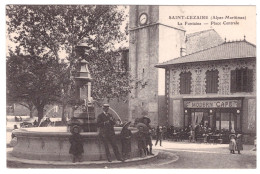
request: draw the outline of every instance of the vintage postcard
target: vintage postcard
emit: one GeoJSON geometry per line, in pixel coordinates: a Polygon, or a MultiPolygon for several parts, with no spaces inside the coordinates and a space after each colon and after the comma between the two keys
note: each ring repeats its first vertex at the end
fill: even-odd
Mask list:
{"type": "Polygon", "coordinates": [[[39,5],[5,4],[6,28],[6,155],[6,168],[11,169],[45,168],[124,169],[256,169],[256,137],[257,131],[256,115],[257,111],[256,106],[257,77],[256,72],[256,5],[225,6],[137,5],[75,5],[59,4],[39,5]]]}

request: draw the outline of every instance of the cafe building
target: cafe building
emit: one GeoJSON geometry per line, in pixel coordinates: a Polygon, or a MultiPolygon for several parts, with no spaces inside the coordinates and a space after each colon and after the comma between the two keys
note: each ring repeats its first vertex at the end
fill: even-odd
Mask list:
{"type": "Polygon", "coordinates": [[[191,125],[194,127],[199,124],[210,127],[213,130],[220,130],[242,132],[246,140],[251,142],[255,138],[256,132],[256,46],[248,42],[245,40],[226,42],[219,45],[183,56],[175,58],[163,63],[157,64],[156,67],[165,69],[165,80],[166,114],[168,125],[172,125],[179,128],[185,128],[191,125]]]}

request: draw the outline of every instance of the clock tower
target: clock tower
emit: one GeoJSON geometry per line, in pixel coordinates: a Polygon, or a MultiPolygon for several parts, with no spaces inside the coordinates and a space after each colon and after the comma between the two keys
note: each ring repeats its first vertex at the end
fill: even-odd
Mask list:
{"type": "Polygon", "coordinates": [[[155,68],[156,63],[157,64],[180,56],[180,50],[183,46],[185,39],[185,30],[161,23],[160,22],[160,6],[141,6],[136,5],[130,6],[129,41],[129,57],[130,71],[133,81],[132,83],[133,89],[129,96],[129,120],[133,122],[137,118],[144,116],[148,116],[151,120],[151,124],[154,126],[167,124],[166,102],[165,97],[165,74],[164,70],[155,68]]]}

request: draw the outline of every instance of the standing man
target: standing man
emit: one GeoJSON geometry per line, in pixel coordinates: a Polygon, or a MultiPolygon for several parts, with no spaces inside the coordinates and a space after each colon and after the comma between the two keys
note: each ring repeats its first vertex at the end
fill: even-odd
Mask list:
{"type": "Polygon", "coordinates": [[[121,156],[118,149],[117,145],[115,144],[116,140],[114,128],[114,126],[116,123],[116,121],[108,111],[109,110],[109,106],[108,104],[104,104],[103,107],[103,113],[99,114],[97,118],[97,125],[99,129],[99,135],[101,138],[103,142],[105,148],[107,159],[110,162],[112,162],[111,157],[110,150],[109,152],[108,142],[110,143],[113,149],[115,155],[117,159],[118,160],[123,162],[124,161],[121,156]]]}

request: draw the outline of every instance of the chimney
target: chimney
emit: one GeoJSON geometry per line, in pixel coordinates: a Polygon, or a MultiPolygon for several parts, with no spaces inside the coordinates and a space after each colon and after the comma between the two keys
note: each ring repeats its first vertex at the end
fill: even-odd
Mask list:
{"type": "Polygon", "coordinates": [[[180,50],[180,55],[181,57],[186,56],[186,49],[181,47],[180,50]]]}

